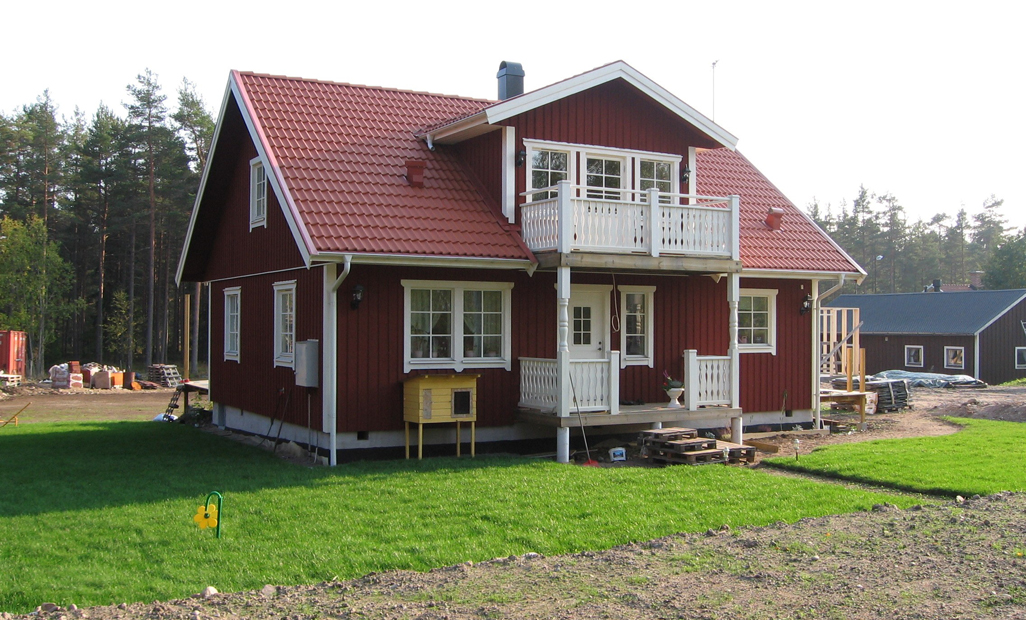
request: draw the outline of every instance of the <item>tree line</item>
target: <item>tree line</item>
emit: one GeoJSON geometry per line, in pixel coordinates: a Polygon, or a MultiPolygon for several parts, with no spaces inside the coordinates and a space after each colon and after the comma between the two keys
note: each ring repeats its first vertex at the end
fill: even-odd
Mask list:
{"type": "Polygon", "coordinates": [[[910,223],[901,202],[891,194],[876,194],[861,186],[851,203],[843,202],[837,212],[830,206],[824,207],[816,201],[807,206],[807,214],[868,272],[861,286],[849,281],[840,292],[847,293],[888,293],[921,292],[938,280],[944,285],[976,285],[979,280],[984,289],[1026,288],[1026,229],[1020,232],[1010,228],[1003,213],[1004,201],[992,195],[972,214],[964,206],[953,215],[939,213],[927,220],[921,219],[910,223]]]}
{"type": "MultiPolygon", "coordinates": [[[[127,99],[120,111],[101,104],[89,120],[77,107],[70,118],[63,117],[46,90],[35,102],[9,114],[0,113],[0,328],[28,332],[31,376],[39,376],[52,364],[72,359],[112,364],[128,368],[181,358],[185,292],[193,293],[193,325],[200,326],[200,287],[180,290],[173,281],[196,191],[213,134],[214,121],[192,83],[185,79],[177,91],[177,104],[172,112],[155,74],[147,70],[126,87],[127,99]]],[[[200,343],[197,339],[204,329],[195,329],[192,346],[194,368],[200,343]]]]}

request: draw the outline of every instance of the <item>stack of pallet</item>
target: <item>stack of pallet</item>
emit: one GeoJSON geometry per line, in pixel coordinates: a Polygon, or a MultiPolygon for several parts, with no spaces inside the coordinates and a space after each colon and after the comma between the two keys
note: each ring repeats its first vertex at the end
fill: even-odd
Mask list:
{"type": "Polygon", "coordinates": [[[667,428],[643,431],[639,437],[640,453],[642,457],[659,463],[672,464],[694,464],[755,462],[755,447],[699,437],[697,430],[688,428],[667,428]]]}
{"type": "Polygon", "coordinates": [[[176,388],[181,382],[181,377],[176,365],[155,364],[148,367],[147,381],[166,387],[176,388]]]}
{"type": "MultiPolygon", "coordinates": [[[[894,411],[908,407],[911,394],[909,383],[902,379],[875,379],[866,381],[866,391],[877,393],[878,397],[877,411],[894,411]]],[[[835,389],[846,390],[846,379],[842,377],[832,381],[832,385],[835,389]]],[[[859,378],[853,378],[853,390],[859,390],[859,378]]]]}

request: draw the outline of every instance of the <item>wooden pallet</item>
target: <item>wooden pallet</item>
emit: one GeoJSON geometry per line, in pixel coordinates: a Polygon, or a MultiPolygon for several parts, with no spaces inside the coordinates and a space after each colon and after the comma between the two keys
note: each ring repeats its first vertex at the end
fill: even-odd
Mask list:
{"type": "Polygon", "coordinates": [[[756,447],[752,446],[723,441],[717,441],[717,448],[721,450],[726,449],[728,452],[728,462],[737,464],[742,462],[753,463],[755,460],[756,447]]]}
{"type": "Polygon", "coordinates": [[[654,462],[668,464],[687,464],[694,465],[720,463],[727,461],[723,450],[710,449],[708,450],[700,450],[682,453],[663,453],[656,455],[651,455],[647,457],[654,462]]]}
{"type": "Polygon", "coordinates": [[[639,438],[640,453],[641,457],[660,463],[669,464],[693,464],[754,462],[756,449],[751,446],[713,439],[699,438],[696,429],[680,428],[668,428],[642,431],[639,438]]]}

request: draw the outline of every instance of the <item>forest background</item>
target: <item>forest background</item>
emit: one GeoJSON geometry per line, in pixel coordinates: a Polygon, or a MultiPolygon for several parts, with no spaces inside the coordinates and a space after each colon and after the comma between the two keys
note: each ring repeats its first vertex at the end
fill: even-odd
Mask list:
{"type": "MultiPolygon", "coordinates": [[[[173,112],[155,74],[147,70],[126,87],[127,100],[118,110],[101,104],[91,119],[76,108],[69,117],[59,112],[47,91],[18,111],[0,114],[0,328],[28,332],[31,376],[42,376],[50,364],[72,359],[110,364],[129,369],[183,360],[185,313],[192,314],[191,366],[195,369],[206,343],[205,291],[197,284],[174,285],[174,275],[215,124],[211,113],[188,79],[179,86],[173,112]]],[[[860,286],[848,282],[842,292],[871,293],[918,292],[938,278],[946,285],[968,285],[980,281],[985,288],[1026,288],[1026,232],[1009,229],[1002,200],[993,195],[975,210],[962,205],[956,212],[910,222],[898,197],[859,187],[853,199],[836,205],[813,202],[805,210],[868,274],[860,286]]]]}

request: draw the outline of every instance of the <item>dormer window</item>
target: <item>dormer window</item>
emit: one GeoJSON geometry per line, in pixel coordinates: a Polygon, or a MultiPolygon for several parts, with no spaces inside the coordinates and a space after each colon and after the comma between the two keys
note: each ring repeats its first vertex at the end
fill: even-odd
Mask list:
{"type": "Polygon", "coordinates": [[[267,200],[267,182],[264,168],[259,158],[256,158],[250,161],[251,168],[250,189],[250,229],[262,226],[266,228],[267,200]]]}

